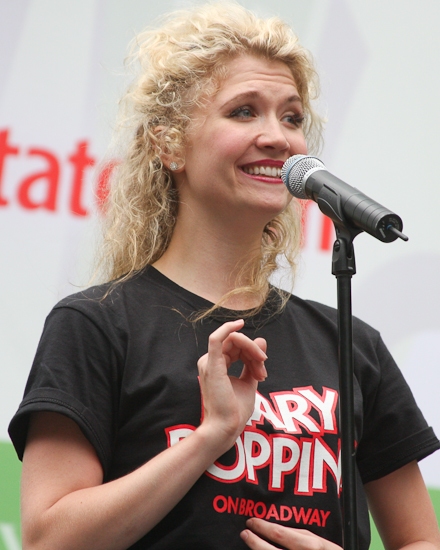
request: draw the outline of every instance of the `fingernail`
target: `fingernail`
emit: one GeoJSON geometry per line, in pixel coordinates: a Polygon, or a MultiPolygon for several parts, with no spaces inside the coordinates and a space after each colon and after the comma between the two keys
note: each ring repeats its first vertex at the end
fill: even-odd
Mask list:
{"type": "Polygon", "coordinates": [[[240,533],[241,538],[244,540],[248,539],[249,535],[247,530],[245,530],[240,533]]]}

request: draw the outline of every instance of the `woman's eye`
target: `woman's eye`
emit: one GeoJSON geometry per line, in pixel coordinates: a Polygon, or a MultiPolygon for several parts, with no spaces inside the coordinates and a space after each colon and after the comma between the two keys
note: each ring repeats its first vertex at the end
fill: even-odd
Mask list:
{"type": "Polygon", "coordinates": [[[250,107],[240,107],[236,109],[230,114],[231,119],[232,118],[249,118],[253,116],[253,113],[250,107]]]}
{"type": "Polygon", "coordinates": [[[299,113],[297,114],[293,114],[287,115],[282,119],[284,120],[290,124],[296,127],[300,127],[303,124],[304,120],[304,115],[299,113]]]}

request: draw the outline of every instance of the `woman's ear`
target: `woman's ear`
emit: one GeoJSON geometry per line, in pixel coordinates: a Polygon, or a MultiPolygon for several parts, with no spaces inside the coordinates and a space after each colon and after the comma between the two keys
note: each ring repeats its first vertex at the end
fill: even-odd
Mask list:
{"type": "Polygon", "coordinates": [[[171,140],[168,132],[169,128],[167,126],[159,125],[153,129],[157,141],[156,146],[157,153],[165,167],[173,172],[177,173],[183,171],[185,163],[177,153],[178,152],[172,150],[173,148],[169,146],[171,140]]]}

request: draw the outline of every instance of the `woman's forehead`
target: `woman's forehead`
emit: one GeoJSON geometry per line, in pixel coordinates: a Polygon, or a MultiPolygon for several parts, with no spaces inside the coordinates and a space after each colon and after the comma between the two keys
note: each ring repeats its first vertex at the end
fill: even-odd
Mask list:
{"type": "Polygon", "coordinates": [[[217,80],[217,84],[213,95],[218,95],[228,89],[237,88],[255,85],[264,85],[267,83],[277,82],[282,85],[289,85],[297,89],[295,80],[289,67],[283,62],[277,59],[272,60],[251,55],[243,55],[224,63],[222,74],[217,80]]]}
{"type": "Polygon", "coordinates": [[[299,95],[295,80],[289,67],[283,62],[279,60],[273,60],[249,55],[245,55],[234,59],[225,64],[226,73],[224,78],[218,83],[218,87],[215,94],[216,101],[221,101],[231,95],[256,96],[261,90],[270,89],[276,90],[283,89],[285,94],[289,96],[295,96],[299,100],[299,95]]]}

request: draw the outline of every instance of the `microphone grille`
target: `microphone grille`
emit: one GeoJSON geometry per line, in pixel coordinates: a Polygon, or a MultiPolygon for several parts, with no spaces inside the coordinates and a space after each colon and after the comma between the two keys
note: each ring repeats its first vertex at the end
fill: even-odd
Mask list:
{"type": "Polygon", "coordinates": [[[294,155],[288,159],[284,164],[281,171],[281,177],[291,194],[297,198],[304,199],[308,198],[304,191],[306,176],[311,170],[320,169],[325,169],[325,166],[318,158],[306,155],[294,155]]]}

